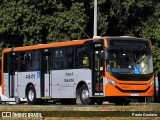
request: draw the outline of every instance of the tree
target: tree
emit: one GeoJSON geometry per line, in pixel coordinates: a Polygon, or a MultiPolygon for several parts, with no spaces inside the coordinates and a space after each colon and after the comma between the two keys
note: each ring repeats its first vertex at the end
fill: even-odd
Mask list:
{"type": "Polygon", "coordinates": [[[103,22],[99,22],[100,26],[104,26],[102,27],[98,27],[101,29],[98,31],[105,31],[98,34],[104,34],[111,36],[123,35],[127,35],[145,38],[146,39],[152,39],[153,49],[153,53],[154,69],[155,73],[159,73],[160,71],[160,49],[159,51],[160,43],[159,45],[160,39],[160,34],[159,36],[160,30],[160,18],[159,20],[160,12],[160,3],[156,0],[146,0],[148,1],[142,0],[129,0],[125,1],[117,0],[112,0],[104,2],[105,1],[101,0],[102,5],[101,3],[99,6],[101,11],[98,11],[105,17],[100,17],[101,20],[98,21],[105,21],[103,22]],[[103,15],[107,14],[106,15],[106,16],[103,15]]]}
{"type": "Polygon", "coordinates": [[[85,14],[85,10],[84,3],[80,1],[79,2],[69,1],[71,2],[66,2],[62,0],[46,0],[48,1],[40,0],[33,0],[35,1],[27,0],[13,1],[5,0],[1,0],[0,11],[0,31],[1,43],[2,49],[8,47],[13,47],[27,45],[32,45],[51,42],[60,41],[65,41],[71,39],[75,39],[86,38],[86,37],[83,32],[85,30],[88,19],[87,15],[85,14]]]}
{"type": "MultiPolygon", "coordinates": [[[[84,3],[80,2],[81,3],[75,2],[73,2],[69,9],[62,11],[64,12],[60,11],[55,12],[53,18],[52,16],[51,21],[53,21],[50,25],[48,30],[49,33],[47,37],[47,40],[51,42],[56,41],[64,41],[74,39],[86,38],[86,37],[83,31],[85,30],[87,22],[88,22],[88,18],[86,14],[85,13],[84,3]]],[[[64,6],[63,9],[65,8],[64,6]]]]}
{"type": "MultiPolygon", "coordinates": [[[[18,0],[13,1],[9,0],[0,0],[0,35],[1,43],[0,41],[1,50],[2,52],[3,48],[27,45],[31,45],[43,43],[48,43],[58,41],[65,41],[75,39],[80,39],[87,38],[87,35],[84,34],[87,33],[90,37],[93,36],[93,8],[94,4],[93,0],[73,0],[69,1],[61,0],[18,0]]],[[[98,35],[105,36],[105,35],[109,36],[128,35],[145,38],[148,39],[153,38],[153,53],[154,57],[153,59],[155,64],[154,69],[156,73],[160,72],[160,54],[159,50],[160,30],[160,22],[159,18],[160,14],[160,3],[156,0],[126,0],[128,1],[120,0],[98,0],[98,35]]]]}

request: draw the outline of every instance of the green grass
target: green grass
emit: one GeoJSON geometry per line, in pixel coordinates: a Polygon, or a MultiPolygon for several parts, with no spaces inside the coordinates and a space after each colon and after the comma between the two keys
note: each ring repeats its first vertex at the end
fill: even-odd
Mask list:
{"type": "MultiPolygon", "coordinates": [[[[54,113],[55,111],[62,112],[63,115],[66,111],[73,112],[74,114],[74,111],[82,112],[93,111],[98,111],[96,112],[103,111],[114,111],[114,115],[115,114],[119,111],[126,111],[124,112],[131,111],[140,111],[145,112],[150,111],[154,113],[156,111],[160,111],[160,103],[154,103],[142,104],[136,103],[128,106],[123,106],[107,105],[97,106],[99,105],[91,106],[80,106],[78,105],[74,106],[70,105],[72,106],[57,105],[53,106],[47,105],[29,105],[31,106],[25,105],[10,105],[0,106],[0,112],[6,112],[4,111],[15,112],[37,112],[35,111],[44,113],[42,114],[45,115],[49,115],[47,114],[48,112],[46,111],[52,111],[50,114],[54,113]],[[44,112],[45,111],[47,112],[44,112]]],[[[42,118],[35,118],[34,119],[40,119],[51,120],[49,119],[58,120],[85,120],[94,120],[92,119],[99,120],[103,120],[107,119],[114,120],[120,119],[121,120],[129,119],[134,120],[141,120],[160,119],[157,117],[131,117],[133,116],[125,117],[125,114],[123,118],[123,114],[122,112],[122,117],[100,117],[102,116],[94,117],[90,116],[86,117],[85,117],[81,115],[74,117],[46,117],[42,116],[42,118]]],[[[23,118],[23,119],[29,120],[33,119],[33,118],[23,118]]],[[[14,118],[15,119],[21,120],[22,118],[14,118]]],[[[3,120],[8,119],[6,118],[2,118],[3,120]]],[[[94,114],[92,115],[94,116],[94,114]]]]}

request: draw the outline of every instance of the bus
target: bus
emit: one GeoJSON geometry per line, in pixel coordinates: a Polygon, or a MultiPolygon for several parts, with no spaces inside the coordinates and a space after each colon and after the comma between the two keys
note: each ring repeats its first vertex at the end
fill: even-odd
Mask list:
{"type": "Polygon", "coordinates": [[[151,41],[141,38],[126,36],[120,36],[114,37],[106,36],[108,37],[103,37],[80,40],[75,40],[69,41],[35,45],[31,46],[15,47],[4,49],[2,55],[2,94],[10,98],[26,98],[29,105],[30,104],[42,104],[48,101],[59,102],[63,104],[85,104],[83,105],[96,104],[101,105],[104,101],[108,101],[117,104],[123,104],[128,105],[132,99],[137,98],[153,97],[154,93],[154,76],[153,72],[152,49],[151,41]]]}

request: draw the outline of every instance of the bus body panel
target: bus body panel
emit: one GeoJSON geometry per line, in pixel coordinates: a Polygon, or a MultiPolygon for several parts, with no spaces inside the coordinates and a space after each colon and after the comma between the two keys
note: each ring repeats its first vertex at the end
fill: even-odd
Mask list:
{"type": "Polygon", "coordinates": [[[62,70],[53,70],[52,73],[52,97],[55,98],[76,98],[76,90],[77,86],[80,81],[84,81],[87,84],[89,91],[90,96],[92,96],[91,82],[92,76],[91,78],[92,74],[92,71],[91,70],[86,68],[87,69],[78,69],[62,70]]]}
{"type": "MultiPolygon", "coordinates": [[[[14,88],[13,96],[17,96],[20,98],[24,98],[26,93],[26,88],[29,83],[33,84],[35,88],[36,94],[36,98],[45,98],[49,97],[54,99],[63,98],[76,98],[76,91],[78,83],[83,82],[88,86],[89,92],[89,97],[93,97],[97,98],[104,97],[115,97],[122,96],[120,97],[139,96],[154,96],[154,85],[149,85],[154,81],[154,76],[151,78],[144,81],[144,80],[133,81],[132,79],[124,80],[120,80],[115,78],[112,74],[108,73],[107,68],[107,60],[103,59],[103,67],[97,61],[97,67],[102,68],[100,73],[104,73],[96,78],[95,77],[96,71],[94,67],[95,59],[93,54],[97,51],[107,52],[107,51],[110,46],[108,41],[112,37],[106,38],[96,39],[80,40],[57,43],[45,44],[29,46],[24,47],[10,48],[3,50],[2,57],[2,92],[5,96],[9,96],[13,91],[9,88],[14,88]],[[87,68],[76,68],[75,66],[72,68],[58,68],[57,70],[53,68],[55,50],[57,48],[73,46],[75,51],[76,46],[84,46],[84,43],[90,40],[96,43],[99,40],[103,40],[104,44],[100,49],[96,48],[92,43],[92,45],[88,43],[88,46],[90,46],[89,55],[90,53],[90,66],[87,68]],[[15,72],[15,75],[9,76],[9,73],[4,73],[4,53],[7,52],[17,52],[17,53],[29,51],[36,51],[34,50],[40,51],[39,58],[40,69],[37,71],[19,72],[15,72]],[[96,89],[95,80],[99,80],[101,77],[103,82],[103,90],[97,95],[95,93],[96,89]],[[44,59],[48,54],[50,55],[51,64],[47,64],[52,68],[46,69],[50,71],[48,72],[43,70],[43,65],[44,59]],[[49,52],[45,54],[45,48],[49,52]],[[13,78],[14,82],[11,81],[13,78]]],[[[139,40],[143,40],[138,38],[132,38],[139,40]]],[[[115,37],[117,39],[121,37],[115,37]]],[[[150,45],[149,50],[152,46],[150,45]]],[[[102,84],[99,82],[100,86],[102,84]]],[[[127,37],[130,38],[132,37],[127,37]]]]}
{"type": "Polygon", "coordinates": [[[10,75],[9,77],[9,73],[4,73],[4,87],[5,85],[4,90],[4,95],[7,97],[13,97],[11,98],[18,96],[18,85],[17,87],[18,81],[18,75],[16,72],[15,75],[10,75]]]}
{"type": "Polygon", "coordinates": [[[107,73],[106,76],[103,81],[105,82],[103,83],[107,83],[104,86],[104,90],[105,90],[104,92],[105,96],[153,96],[154,94],[154,84],[151,85],[151,83],[154,83],[154,75],[150,80],[144,81],[133,81],[132,79],[128,81],[122,80],[118,80],[107,73]],[[114,81],[114,85],[108,82],[109,81],[111,80],[114,81]]]}
{"type": "Polygon", "coordinates": [[[18,95],[18,75],[16,71],[15,75],[10,75],[10,97],[17,97],[18,95]]]}
{"type": "Polygon", "coordinates": [[[130,96],[134,97],[133,96],[145,97],[149,96],[147,97],[152,96],[154,95],[154,94],[153,90],[154,92],[154,85],[153,85],[145,92],[139,92],[135,90],[136,91],[124,92],[119,90],[114,86],[109,83],[106,84],[105,92],[105,96],[110,97],[114,97],[112,96],[117,97],[115,96],[119,97],[117,96],[128,97],[132,97],[130,96]]]}
{"type": "Polygon", "coordinates": [[[9,97],[9,73],[4,73],[4,94],[2,91],[2,95],[3,94],[7,97],[9,97]]]}
{"type": "Polygon", "coordinates": [[[44,77],[45,77],[44,81],[45,79],[44,92],[44,96],[46,97],[50,97],[50,93],[52,92],[50,88],[51,86],[50,82],[51,78],[51,74],[45,74],[44,77]]]}
{"type": "Polygon", "coordinates": [[[36,92],[36,97],[39,98],[40,98],[40,80],[39,71],[34,71],[32,72],[18,72],[18,96],[21,98],[25,98],[25,91],[28,83],[32,83],[34,85],[36,92]]]}

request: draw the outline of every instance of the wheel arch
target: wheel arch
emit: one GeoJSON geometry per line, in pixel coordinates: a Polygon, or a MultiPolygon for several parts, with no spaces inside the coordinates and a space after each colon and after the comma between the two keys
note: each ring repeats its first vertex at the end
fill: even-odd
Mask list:
{"type": "Polygon", "coordinates": [[[81,81],[77,84],[76,91],[76,95],[78,95],[80,91],[80,88],[84,85],[86,85],[88,87],[87,83],[85,81],[81,81]]]}

